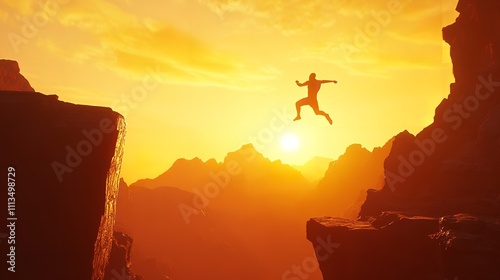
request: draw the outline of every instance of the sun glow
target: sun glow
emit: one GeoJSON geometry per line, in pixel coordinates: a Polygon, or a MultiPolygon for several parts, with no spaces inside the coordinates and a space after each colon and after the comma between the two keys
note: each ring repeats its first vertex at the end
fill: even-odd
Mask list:
{"type": "Polygon", "coordinates": [[[282,149],[288,152],[292,152],[297,150],[298,149],[300,145],[300,141],[296,134],[290,133],[286,133],[281,139],[281,145],[282,149]]]}

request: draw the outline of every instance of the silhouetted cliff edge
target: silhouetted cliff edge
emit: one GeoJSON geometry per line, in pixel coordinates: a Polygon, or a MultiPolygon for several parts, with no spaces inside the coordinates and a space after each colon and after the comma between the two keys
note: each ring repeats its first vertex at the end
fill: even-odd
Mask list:
{"type": "Polygon", "coordinates": [[[3,224],[0,233],[7,231],[8,239],[1,239],[1,279],[103,279],[112,246],[116,204],[125,133],[125,124],[122,116],[108,108],[79,105],[59,101],[56,95],[49,96],[28,90],[29,83],[22,80],[18,68],[0,77],[1,81],[23,81],[0,88],[0,100],[0,175],[2,183],[0,199],[4,208],[0,215],[3,224]],[[7,220],[10,227],[4,227],[7,220]],[[10,204],[7,210],[8,197],[10,204]]]}
{"type": "Polygon", "coordinates": [[[500,72],[499,67],[500,45],[500,1],[488,1],[460,0],[456,9],[460,14],[455,23],[443,29],[443,38],[450,44],[456,82],[451,85],[450,95],[437,107],[434,122],[415,136],[405,131],[396,136],[391,151],[384,164],[385,184],[381,190],[369,190],[356,222],[338,218],[315,218],[307,222],[307,236],[315,248],[325,240],[337,246],[326,253],[316,252],[324,279],[449,279],[470,280],[483,279],[500,280],[500,72]]]}
{"type": "Polygon", "coordinates": [[[31,86],[29,82],[24,76],[20,74],[20,69],[18,64],[16,61],[0,59],[0,90],[21,91],[30,91],[34,92],[34,90],[31,86]]]}

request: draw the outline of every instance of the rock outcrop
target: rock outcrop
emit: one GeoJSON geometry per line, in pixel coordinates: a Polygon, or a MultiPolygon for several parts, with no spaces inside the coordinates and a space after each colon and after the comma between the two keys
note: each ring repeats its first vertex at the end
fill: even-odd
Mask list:
{"type": "Polygon", "coordinates": [[[2,242],[1,279],[103,279],[112,246],[118,187],[125,133],[125,124],[122,116],[108,108],[78,105],[59,101],[57,96],[26,91],[29,83],[14,79],[12,85],[10,76],[1,76],[0,80],[9,82],[7,86],[2,85],[2,89],[13,89],[9,91],[0,91],[0,156],[1,179],[4,184],[0,193],[0,200],[7,203],[7,195],[11,200],[10,211],[1,211],[0,219],[6,222],[8,217],[14,225],[7,234],[13,241],[8,248],[2,242]],[[7,189],[7,182],[11,182],[11,189],[7,189]],[[14,272],[8,271],[7,267],[13,267],[14,272]],[[6,257],[7,248],[12,255],[6,257]]]}
{"type": "Polygon", "coordinates": [[[134,274],[131,269],[131,254],[133,239],[129,236],[123,232],[115,231],[113,235],[113,243],[110,255],[108,266],[107,266],[104,279],[107,280],[125,279],[126,280],[141,280],[141,277],[134,274]]]}
{"type": "Polygon", "coordinates": [[[425,217],[408,217],[398,213],[387,213],[370,222],[366,221],[357,221],[339,218],[319,218],[310,220],[307,225],[308,230],[307,237],[313,244],[316,249],[316,254],[324,279],[389,279],[393,280],[400,279],[414,280],[421,279],[445,279],[443,272],[439,270],[440,265],[437,253],[439,247],[437,243],[432,241],[427,235],[434,233],[438,225],[437,219],[425,217]]]}
{"type": "Polygon", "coordinates": [[[0,90],[13,91],[29,91],[34,92],[34,90],[31,86],[27,79],[20,73],[20,69],[18,64],[16,61],[0,59],[0,90]]]}
{"type": "Polygon", "coordinates": [[[307,223],[307,237],[317,247],[319,238],[328,238],[341,245],[327,256],[317,254],[324,279],[473,279],[498,280],[500,276],[500,70],[500,1],[460,0],[456,9],[460,14],[455,23],[443,29],[443,38],[450,44],[456,82],[450,86],[451,93],[437,108],[433,123],[415,136],[405,131],[396,136],[390,153],[384,163],[385,184],[381,190],[370,190],[359,214],[358,221],[320,218],[312,219],[307,223]]]}

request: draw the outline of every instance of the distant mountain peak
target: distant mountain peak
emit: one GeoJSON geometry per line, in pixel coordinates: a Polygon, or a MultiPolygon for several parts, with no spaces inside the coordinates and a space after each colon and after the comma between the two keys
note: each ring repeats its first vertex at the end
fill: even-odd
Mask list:
{"type": "Polygon", "coordinates": [[[177,164],[188,164],[192,163],[197,164],[204,164],[204,163],[200,158],[196,157],[195,157],[191,159],[181,158],[177,159],[173,164],[172,166],[176,165],[177,164]]]}
{"type": "Polygon", "coordinates": [[[258,162],[265,161],[271,162],[266,158],[261,153],[256,150],[253,144],[249,143],[241,146],[238,150],[231,152],[228,153],[225,158],[223,162],[226,163],[231,160],[235,160],[235,161],[243,163],[246,162],[253,162],[258,159],[258,162]]]}
{"type": "Polygon", "coordinates": [[[250,143],[242,145],[240,149],[238,150],[253,150],[257,151],[254,146],[253,144],[250,143]]]}
{"type": "Polygon", "coordinates": [[[358,152],[362,151],[363,152],[370,152],[360,144],[356,143],[357,144],[352,144],[346,148],[346,153],[358,152]]]}
{"type": "Polygon", "coordinates": [[[211,158],[204,163],[211,168],[214,168],[218,166],[220,164],[213,158],[211,158]]]}

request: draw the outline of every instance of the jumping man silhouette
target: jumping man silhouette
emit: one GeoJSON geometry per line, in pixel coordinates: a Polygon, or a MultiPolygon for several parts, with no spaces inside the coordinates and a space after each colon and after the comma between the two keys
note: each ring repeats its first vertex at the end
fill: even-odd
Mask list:
{"type": "Polygon", "coordinates": [[[316,115],[323,115],[328,121],[331,126],[332,121],[329,115],[323,111],[319,110],[319,107],[317,99],[317,95],[321,87],[321,84],[326,83],[331,83],[329,82],[337,83],[337,80],[316,80],[316,73],[311,73],[307,82],[301,83],[297,80],[296,83],[299,87],[306,86],[308,87],[308,97],[302,99],[296,102],[297,115],[294,121],[301,119],[300,113],[301,107],[307,105],[311,106],[314,111],[316,115]]]}

